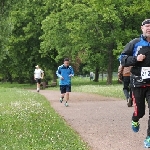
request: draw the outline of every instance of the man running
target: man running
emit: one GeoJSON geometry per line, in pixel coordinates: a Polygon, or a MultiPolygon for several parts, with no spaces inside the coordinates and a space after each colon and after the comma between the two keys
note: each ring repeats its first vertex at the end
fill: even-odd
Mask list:
{"type": "Polygon", "coordinates": [[[44,75],[44,71],[40,69],[40,67],[38,65],[34,67],[36,67],[36,68],[34,72],[34,79],[36,80],[37,86],[37,92],[41,91],[40,90],[41,79],[43,79],[44,75]]]}
{"type": "MultiPolygon", "coordinates": [[[[120,58],[122,66],[133,66],[131,70],[131,81],[130,79],[132,89],[133,97],[134,108],[134,112],[132,118],[132,129],[134,132],[138,132],[140,127],[139,120],[141,118],[145,115],[145,99],[147,100],[149,109],[149,115],[150,113],[150,19],[147,19],[142,22],[141,29],[143,33],[139,38],[134,39],[127,44],[124,49],[124,50],[121,55],[120,58]]],[[[150,148],[150,114],[149,116],[147,134],[147,136],[145,140],[144,141],[144,145],[146,148],[150,148]]]]}
{"type": "Polygon", "coordinates": [[[74,76],[74,72],[72,67],[70,66],[69,65],[69,59],[67,58],[64,59],[64,64],[58,67],[58,71],[57,69],[56,73],[60,80],[59,82],[61,94],[60,101],[62,103],[65,96],[66,94],[66,100],[65,104],[66,108],[68,106],[69,96],[69,92],[71,92],[71,77],[74,76]]]}
{"type": "Polygon", "coordinates": [[[127,105],[128,107],[132,107],[132,94],[130,86],[130,73],[131,67],[123,67],[120,63],[120,66],[118,68],[118,77],[119,81],[123,82],[123,91],[127,101],[127,105]]]}

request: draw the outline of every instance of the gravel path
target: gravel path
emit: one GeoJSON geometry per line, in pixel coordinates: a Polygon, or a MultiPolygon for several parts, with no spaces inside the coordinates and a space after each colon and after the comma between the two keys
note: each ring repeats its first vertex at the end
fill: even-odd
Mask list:
{"type": "Polygon", "coordinates": [[[104,97],[94,94],[79,93],[73,92],[70,95],[69,107],[65,107],[63,102],[62,105],[59,101],[60,94],[59,91],[41,90],[40,94],[44,95],[50,102],[52,107],[64,118],[69,125],[77,131],[84,141],[88,143],[92,150],[144,150],[143,142],[146,136],[147,125],[148,113],[148,109],[146,110],[146,114],[140,121],[141,127],[139,132],[137,133],[132,132],[131,127],[131,117],[133,112],[133,108],[128,108],[125,101],[118,99],[112,98],[108,98],[104,97]]]}

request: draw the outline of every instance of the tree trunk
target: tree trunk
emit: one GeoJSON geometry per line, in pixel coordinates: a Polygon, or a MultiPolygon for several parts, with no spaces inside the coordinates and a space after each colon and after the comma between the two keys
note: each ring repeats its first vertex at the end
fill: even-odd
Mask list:
{"type": "Polygon", "coordinates": [[[102,82],[104,78],[104,72],[102,68],[102,82]]]}
{"type": "Polygon", "coordinates": [[[35,84],[36,83],[33,75],[31,75],[29,80],[30,84],[35,84]]]}
{"type": "Polygon", "coordinates": [[[108,74],[107,79],[107,84],[112,84],[112,80],[113,66],[113,44],[109,44],[111,45],[108,47],[108,61],[107,74],[108,74]]]}
{"type": "Polygon", "coordinates": [[[10,73],[10,72],[7,73],[8,81],[9,82],[12,84],[13,83],[12,76],[10,73]]]}
{"type": "Polygon", "coordinates": [[[57,82],[57,78],[56,71],[51,72],[53,73],[53,78],[52,82],[57,82]]]}
{"type": "Polygon", "coordinates": [[[23,84],[24,82],[24,78],[20,76],[18,78],[18,82],[19,84],[23,84]]]}
{"type": "Polygon", "coordinates": [[[95,79],[92,81],[97,82],[98,82],[99,78],[99,69],[100,71],[99,67],[96,67],[95,72],[95,79]]]}

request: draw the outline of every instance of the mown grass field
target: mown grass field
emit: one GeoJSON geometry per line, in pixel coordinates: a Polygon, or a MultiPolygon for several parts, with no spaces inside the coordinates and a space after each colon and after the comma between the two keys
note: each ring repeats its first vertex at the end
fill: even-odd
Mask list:
{"type": "Polygon", "coordinates": [[[44,97],[37,93],[33,93],[28,91],[17,88],[2,88],[1,86],[0,91],[0,150],[57,150],[88,150],[87,146],[80,138],[65,122],[54,110],[50,105],[50,104],[44,97]]]}
{"type": "Polygon", "coordinates": [[[6,83],[0,83],[0,87],[9,88],[14,88],[27,89],[36,89],[36,83],[34,84],[22,84],[14,83],[10,84],[9,82],[4,82],[6,83]]]}
{"type": "MultiPolygon", "coordinates": [[[[118,84],[118,83],[117,79],[114,79],[112,85],[107,85],[106,80],[97,82],[90,81],[89,78],[73,77],[72,80],[72,91],[75,92],[76,92],[93,93],[108,97],[112,97],[124,99],[125,98],[122,90],[123,86],[122,84],[118,84]]],[[[54,88],[47,88],[50,90],[59,90],[59,86],[58,86],[54,88]]]]}
{"type": "MultiPolygon", "coordinates": [[[[0,150],[27,150],[31,149],[34,150],[88,150],[88,147],[80,138],[51,107],[49,102],[45,98],[39,94],[30,92],[23,89],[36,89],[36,85],[24,84],[18,84],[0,83],[0,150]]],[[[75,92],[94,93],[109,97],[113,97],[125,99],[122,90],[122,84],[117,84],[117,80],[114,80],[112,85],[107,85],[106,80],[98,82],[94,82],[89,80],[89,78],[74,77],[72,80],[72,91],[75,92]]],[[[59,90],[59,86],[52,88],[47,88],[50,90],[59,90]]]]}
{"type": "MultiPolygon", "coordinates": [[[[72,91],[75,92],[93,93],[95,93],[104,96],[108,97],[112,97],[124,99],[125,98],[122,90],[123,86],[122,84],[118,84],[117,78],[114,78],[113,81],[112,85],[107,85],[106,79],[103,81],[96,82],[90,81],[90,79],[86,77],[73,77],[72,80],[72,91]]],[[[6,83],[0,83],[0,87],[18,88],[23,89],[36,89],[36,84],[32,85],[28,84],[20,84],[12,83],[14,84],[6,83]]],[[[49,90],[59,90],[59,85],[56,87],[51,87],[47,89],[49,90]]],[[[59,82],[59,81],[60,80],[56,81],[59,82]]]]}

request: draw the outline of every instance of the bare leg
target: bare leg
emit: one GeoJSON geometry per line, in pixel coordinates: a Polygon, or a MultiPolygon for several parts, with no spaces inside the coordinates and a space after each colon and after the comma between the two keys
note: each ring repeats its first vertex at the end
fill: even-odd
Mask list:
{"type": "Polygon", "coordinates": [[[65,96],[65,93],[61,93],[60,101],[62,104],[63,100],[64,96],[65,96]]]}
{"type": "Polygon", "coordinates": [[[69,92],[66,92],[66,102],[70,101],[69,100],[69,92]]]}
{"type": "Polygon", "coordinates": [[[38,82],[37,84],[37,91],[38,89],[38,82]]]}
{"type": "Polygon", "coordinates": [[[64,92],[62,95],[61,93],[61,98],[64,98],[65,94],[64,92]]]}
{"type": "Polygon", "coordinates": [[[65,106],[68,107],[68,103],[67,103],[69,100],[69,92],[66,92],[66,99],[65,106]]]}
{"type": "Polygon", "coordinates": [[[38,82],[37,84],[37,89],[38,93],[40,89],[40,84],[38,82]]]}
{"type": "Polygon", "coordinates": [[[38,82],[38,87],[40,91],[40,84],[38,82]]]}

